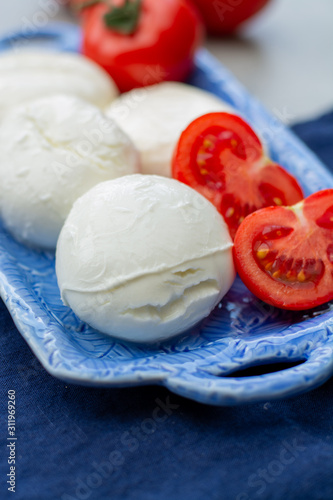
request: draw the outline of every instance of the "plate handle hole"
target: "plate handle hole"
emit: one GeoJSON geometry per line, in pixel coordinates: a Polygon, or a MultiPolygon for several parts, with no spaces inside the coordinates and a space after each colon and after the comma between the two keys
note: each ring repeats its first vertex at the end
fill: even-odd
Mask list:
{"type": "Polygon", "coordinates": [[[276,360],[273,360],[260,365],[243,368],[228,374],[221,374],[217,376],[227,378],[232,378],[253,377],[281,371],[289,369],[300,365],[304,363],[307,359],[302,359],[300,360],[294,361],[276,362],[276,360]]]}

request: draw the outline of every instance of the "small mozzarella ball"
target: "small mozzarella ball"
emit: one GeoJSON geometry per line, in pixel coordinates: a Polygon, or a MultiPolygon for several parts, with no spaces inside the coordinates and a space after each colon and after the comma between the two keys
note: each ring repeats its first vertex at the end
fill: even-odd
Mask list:
{"type": "Polygon", "coordinates": [[[231,107],[219,98],[210,93],[186,84],[169,82],[159,84],[142,89],[135,89],[121,96],[106,109],[106,114],[116,121],[119,125],[131,138],[141,155],[142,173],[147,174],[153,174],[171,177],[171,163],[173,152],[182,132],[192,121],[200,116],[210,112],[232,111],[231,107]]]}
{"type": "Polygon", "coordinates": [[[79,54],[62,53],[42,51],[38,52],[16,51],[9,51],[0,55],[0,120],[6,112],[16,105],[45,96],[62,93],[70,94],[83,99],[103,109],[118,96],[119,92],[114,82],[105,71],[92,61],[79,54]]]}
{"type": "Polygon", "coordinates": [[[232,242],[225,222],[213,205],[193,189],[175,180],[158,176],[132,175],[99,184],[76,201],[64,225],[58,241],[56,255],[56,272],[63,302],[72,308],[79,318],[105,334],[129,341],[148,342],[163,340],[185,331],[207,316],[219,302],[232,285],[235,275],[232,253],[232,242]]]}
{"type": "Polygon", "coordinates": [[[139,172],[139,160],[137,151],[128,137],[111,119],[106,117],[98,108],[73,96],[59,95],[32,101],[12,109],[7,115],[0,129],[0,173],[2,181],[0,188],[1,211],[4,225],[18,241],[34,246],[50,249],[54,248],[61,228],[75,200],[95,185],[103,181],[139,172]]]}

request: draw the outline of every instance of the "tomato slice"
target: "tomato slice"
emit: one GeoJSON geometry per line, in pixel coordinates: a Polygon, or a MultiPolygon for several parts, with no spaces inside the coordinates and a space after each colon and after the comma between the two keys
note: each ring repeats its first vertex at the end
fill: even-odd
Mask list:
{"type": "Polygon", "coordinates": [[[292,207],[271,207],[262,209],[248,216],[238,229],[234,243],[234,257],[237,270],[244,283],[257,297],[270,304],[283,309],[298,310],[309,309],[333,299],[333,189],[327,189],[314,194],[292,207]]]}
{"type": "Polygon", "coordinates": [[[303,199],[303,193],[295,178],[278,165],[265,156],[261,142],[250,126],[238,116],[222,112],[206,114],[193,121],[182,134],[176,147],[173,160],[172,169],[173,177],[197,190],[212,202],[225,219],[233,239],[238,227],[245,217],[256,210],[264,207],[278,205],[292,205],[303,199]]]}

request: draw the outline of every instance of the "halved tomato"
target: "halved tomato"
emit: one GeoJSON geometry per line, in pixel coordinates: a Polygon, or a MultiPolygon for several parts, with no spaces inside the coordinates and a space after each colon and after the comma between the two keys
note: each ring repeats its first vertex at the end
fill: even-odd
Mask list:
{"type": "Polygon", "coordinates": [[[262,209],[248,216],[238,229],[234,244],[234,257],[237,270],[244,283],[257,297],[270,304],[283,309],[298,310],[309,309],[333,299],[333,189],[327,189],[314,194],[293,206],[289,207],[272,207],[262,209]]]}
{"type": "Polygon", "coordinates": [[[227,223],[232,237],[234,237],[238,227],[245,217],[256,210],[264,207],[276,205],[291,205],[303,199],[303,193],[295,178],[280,166],[270,160],[264,153],[262,144],[252,128],[240,117],[229,113],[220,112],[206,114],[193,121],[182,134],[175,150],[172,168],[173,177],[197,190],[213,203],[227,223]]]}

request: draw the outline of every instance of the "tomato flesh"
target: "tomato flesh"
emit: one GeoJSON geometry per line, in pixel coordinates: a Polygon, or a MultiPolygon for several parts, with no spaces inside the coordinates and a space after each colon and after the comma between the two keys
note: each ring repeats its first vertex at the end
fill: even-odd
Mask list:
{"type": "Polygon", "coordinates": [[[239,228],[235,240],[234,252],[235,262],[239,275],[247,286],[257,297],[270,304],[285,309],[302,310],[314,307],[333,299],[333,189],[328,189],[315,194],[292,207],[275,207],[265,208],[247,217],[239,228]]]}
{"type": "Polygon", "coordinates": [[[296,180],[280,166],[274,163],[265,156],[259,139],[249,125],[238,116],[227,113],[209,113],[192,122],[181,136],[175,151],[172,168],[173,177],[191,186],[210,200],[224,217],[232,237],[236,234],[237,228],[247,215],[265,206],[294,204],[303,199],[303,193],[296,180]]]}
{"type": "Polygon", "coordinates": [[[322,258],[319,257],[317,252],[310,246],[305,234],[301,236],[289,227],[269,226],[266,229],[266,234],[260,233],[253,242],[253,251],[257,265],[273,279],[287,284],[292,283],[298,287],[302,286],[311,288],[317,285],[324,273],[325,267],[322,258]],[[296,245],[300,254],[310,256],[305,258],[296,258],[293,256],[296,245]]]}

